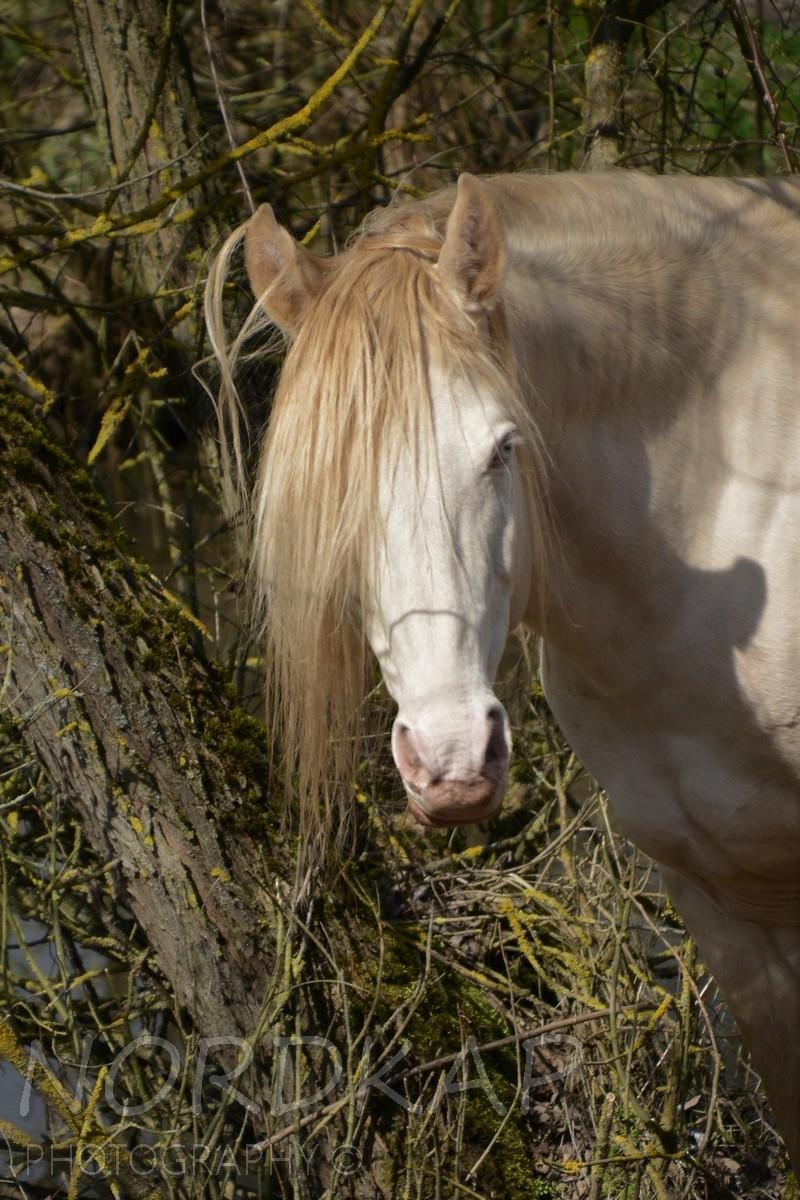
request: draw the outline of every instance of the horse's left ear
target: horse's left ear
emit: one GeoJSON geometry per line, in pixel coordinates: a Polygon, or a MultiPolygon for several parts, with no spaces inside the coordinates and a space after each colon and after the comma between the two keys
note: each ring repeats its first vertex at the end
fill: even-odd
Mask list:
{"type": "Polygon", "coordinates": [[[481,180],[464,172],[458,178],[455,202],[447,221],[444,238],[438,261],[438,270],[443,281],[468,311],[475,313],[491,309],[496,299],[506,260],[505,241],[500,221],[490,189],[481,180]]]}
{"type": "Polygon", "coordinates": [[[250,285],[257,300],[261,301],[270,318],[286,333],[293,335],[297,332],[309,303],[321,289],[329,261],[313,254],[300,245],[285,228],[278,224],[270,205],[262,204],[248,222],[245,238],[245,261],[250,285]]]}

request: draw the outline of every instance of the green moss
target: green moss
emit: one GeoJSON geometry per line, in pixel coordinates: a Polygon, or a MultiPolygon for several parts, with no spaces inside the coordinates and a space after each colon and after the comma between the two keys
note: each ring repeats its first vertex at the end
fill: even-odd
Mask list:
{"type": "Polygon", "coordinates": [[[265,726],[237,707],[214,713],[206,719],[203,734],[208,749],[220,760],[225,772],[243,786],[239,793],[240,807],[233,819],[237,832],[247,832],[261,837],[264,833],[266,824],[271,824],[276,806],[274,791],[270,788],[270,805],[266,808],[264,791],[251,781],[267,781],[269,770],[268,742],[265,726]]]}
{"type": "Polygon", "coordinates": [[[115,623],[125,630],[132,636],[145,636],[150,630],[153,620],[140,608],[136,608],[128,602],[111,605],[111,615],[115,623]]]}
{"type": "Polygon", "coordinates": [[[31,484],[41,483],[41,475],[35,460],[28,450],[20,448],[13,448],[6,454],[6,461],[10,466],[13,473],[20,482],[31,484]]]}
{"type": "Polygon", "coordinates": [[[0,385],[0,457],[20,482],[38,486],[47,485],[42,469],[65,480],[78,497],[98,528],[111,537],[106,545],[116,552],[125,539],[83,467],[78,466],[50,435],[45,425],[30,415],[31,402],[0,385]]]}
{"type": "Polygon", "coordinates": [[[266,765],[267,755],[267,742],[265,727],[239,707],[230,711],[224,724],[224,735],[220,748],[221,754],[226,755],[249,771],[266,765]]]}
{"type": "Polygon", "coordinates": [[[75,464],[53,439],[30,401],[0,384],[0,466],[35,492],[36,509],[25,514],[24,521],[31,534],[54,547],[62,570],[73,585],[71,595],[78,618],[86,620],[95,612],[102,627],[105,603],[109,624],[122,633],[144,669],[158,674],[171,702],[201,735],[210,754],[219,760],[227,776],[236,781],[239,803],[238,818],[248,831],[263,835],[274,822],[265,809],[264,798],[268,772],[267,738],[263,725],[238,707],[236,694],[224,672],[214,665],[201,665],[195,652],[202,632],[174,597],[157,594],[148,564],[128,557],[129,540],[113,519],[86,470],[75,464]],[[100,608],[79,598],[96,596],[96,584],[87,568],[92,562],[102,573],[112,600],[100,599],[100,608]],[[80,529],[80,549],[68,533],[80,529]],[[186,669],[191,660],[197,669],[186,669]]]}
{"type": "Polygon", "coordinates": [[[33,511],[29,511],[23,515],[23,522],[25,526],[33,535],[39,541],[52,545],[58,545],[57,540],[54,535],[54,528],[51,523],[45,520],[40,513],[33,511]]]}
{"type": "Polygon", "coordinates": [[[787,1178],[783,1194],[783,1200],[800,1200],[800,1182],[794,1174],[790,1174],[787,1178]]]}
{"type": "Polygon", "coordinates": [[[9,447],[7,458],[13,462],[15,454],[23,470],[32,464],[35,468],[36,481],[41,479],[39,464],[60,473],[76,474],[78,469],[69,457],[48,435],[44,426],[30,419],[26,413],[27,403],[4,389],[0,394],[0,405],[3,411],[3,440],[9,447]],[[21,456],[27,454],[28,464],[21,456]],[[35,451],[35,457],[30,452],[35,451]]]}

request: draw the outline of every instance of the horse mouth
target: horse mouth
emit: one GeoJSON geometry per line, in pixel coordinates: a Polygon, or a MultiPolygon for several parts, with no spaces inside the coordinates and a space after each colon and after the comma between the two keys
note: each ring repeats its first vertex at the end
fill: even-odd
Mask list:
{"type": "Polygon", "coordinates": [[[409,811],[419,825],[430,828],[450,828],[487,821],[493,818],[502,807],[503,789],[497,788],[490,801],[470,809],[465,807],[461,812],[448,811],[441,815],[429,809],[422,794],[409,782],[403,779],[409,811]]]}

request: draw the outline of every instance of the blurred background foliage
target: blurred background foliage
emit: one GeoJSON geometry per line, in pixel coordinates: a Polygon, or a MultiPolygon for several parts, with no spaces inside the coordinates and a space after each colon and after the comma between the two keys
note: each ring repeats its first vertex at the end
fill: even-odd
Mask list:
{"type": "MultiPolygon", "coordinates": [[[[347,0],[207,3],[176,0],[8,0],[0,8],[0,358],[3,374],[46,412],[51,432],[91,476],[159,579],[209,631],[203,649],[228,667],[246,705],[259,712],[258,652],[242,630],[234,533],[220,503],[218,452],[205,382],[213,382],[202,318],[202,289],[208,261],[226,234],[266,200],[299,238],[323,253],[340,248],[370,209],[450,183],[459,172],[582,170],[611,165],[655,172],[766,174],[796,170],[800,161],[800,4],[795,0],[702,0],[698,3],[463,0],[378,4],[347,0]]],[[[265,933],[279,969],[265,1019],[274,1031],[307,1030],[325,1012],[347,1048],[350,1102],[300,1129],[262,1109],[257,1120],[213,1089],[199,1116],[186,1090],[172,1090],[139,1121],[122,1118],[100,1099],[80,1129],[44,1076],[34,1077],[47,1112],[33,1114],[30,1137],[67,1146],[91,1135],[124,1147],[173,1145],[192,1136],[211,1149],[266,1135],[277,1140],[259,1172],[163,1176],[153,1194],[185,1197],[274,1196],[702,1198],[789,1196],[784,1159],[761,1094],[710,984],[648,864],[612,833],[601,796],[562,744],[535,684],[517,687],[517,755],[510,803],[490,832],[421,838],[407,827],[379,745],[353,791],[362,824],[358,854],[335,895],[318,897],[312,933],[277,906],[265,933]],[[358,1052],[368,1032],[390,1048],[409,1036],[421,1066],[453,1051],[469,1033],[481,1044],[574,1017],[578,1047],[554,1040],[542,1052],[553,1079],[538,1086],[530,1111],[498,1117],[481,1091],[465,1091],[421,1116],[375,1103],[356,1113],[358,1052]],[[331,1165],[336,1144],[357,1147],[359,1170],[331,1165]],[[312,1171],[305,1158],[323,1139],[328,1148],[312,1171]]],[[[84,1038],[93,1035],[89,1077],[93,1085],[128,1038],[143,1031],[170,1037],[190,1055],[193,1033],[129,911],[110,909],[102,879],[116,865],[99,862],[63,803],[6,730],[0,767],[2,1007],[11,1017],[0,1048],[8,1064],[22,1063],[35,1041],[64,1085],[73,1084],[84,1038]]],[[[145,1195],[146,1186],[124,1171],[116,1182],[67,1173],[0,1186],[0,1195],[145,1195]]],[[[155,1095],[169,1065],[145,1047],[126,1061],[119,1089],[138,1102],[155,1095]]],[[[242,390],[257,419],[265,414],[277,361],[248,364],[242,390]]],[[[506,1050],[486,1059],[493,1086],[508,1103],[519,1095],[519,1055],[506,1050]]],[[[429,1102],[442,1078],[428,1068],[397,1084],[429,1102]]],[[[241,279],[228,292],[232,327],[252,302],[241,279]]],[[[298,1052],[298,1076],[320,1077],[319,1060],[298,1052]]],[[[15,1104],[17,1077],[7,1064],[0,1085],[15,1104]]]]}

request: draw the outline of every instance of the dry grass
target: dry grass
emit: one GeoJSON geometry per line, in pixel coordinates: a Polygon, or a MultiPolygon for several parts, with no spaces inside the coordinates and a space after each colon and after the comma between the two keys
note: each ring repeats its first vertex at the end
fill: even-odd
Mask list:
{"type": "MultiPolygon", "coordinates": [[[[10,764],[2,782],[3,1004],[22,1043],[40,1042],[57,1078],[71,1091],[86,1037],[92,1037],[80,1119],[71,1118],[44,1077],[34,1080],[49,1113],[34,1135],[42,1146],[112,1143],[134,1164],[148,1145],[159,1163],[158,1195],[217,1199],[234,1180],[244,1195],[322,1196],[332,1196],[518,1198],[534,1196],[626,1200],[783,1196],[786,1164],[761,1091],[710,980],[663,893],[654,867],[613,832],[604,801],[560,739],[536,689],[520,732],[511,798],[503,816],[491,829],[420,837],[406,821],[379,755],[355,795],[362,826],[359,854],[331,893],[313,894],[300,914],[277,889],[268,932],[276,967],[253,1038],[272,1038],[271,1078],[244,1073],[236,1086],[256,1104],[252,1114],[212,1083],[214,1052],[193,1103],[199,1047],[124,912],[114,915],[118,936],[109,936],[103,875],[114,866],[94,862],[78,831],[29,766],[10,764]],[[151,1107],[133,1119],[114,1111],[104,1091],[87,1119],[88,1098],[122,1049],[145,1030],[174,1046],[140,1044],[117,1068],[113,1094],[151,1107]],[[277,1037],[324,1036],[341,1056],[342,1076],[333,1088],[309,1106],[291,1106],[332,1081],[330,1051],[306,1044],[281,1051],[277,1037]],[[179,1179],[162,1167],[190,1144],[205,1146],[206,1167],[179,1179]],[[364,1094],[363,1080],[383,1064],[385,1083],[417,1109],[409,1112],[374,1085],[364,1094]],[[271,1145],[258,1170],[242,1175],[249,1145],[271,1145]],[[152,1102],[174,1068],[178,1075],[161,1099],[152,1102]]],[[[136,1195],[131,1174],[123,1171],[121,1196],[136,1195]]],[[[4,1085],[11,1100],[17,1086],[7,1073],[4,1085]]],[[[86,1179],[75,1178],[76,1195],[86,1195],[86,1179]]]]}

